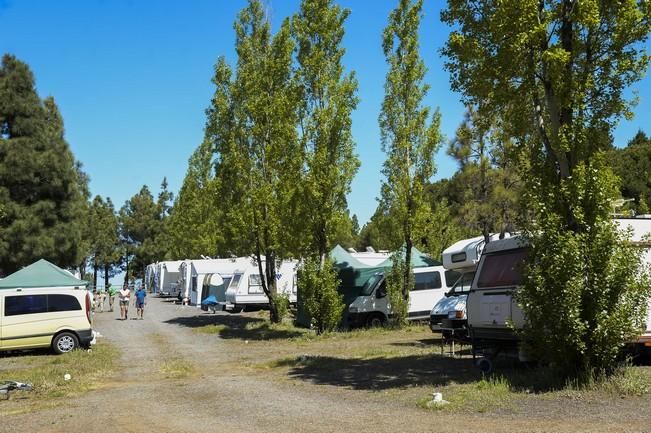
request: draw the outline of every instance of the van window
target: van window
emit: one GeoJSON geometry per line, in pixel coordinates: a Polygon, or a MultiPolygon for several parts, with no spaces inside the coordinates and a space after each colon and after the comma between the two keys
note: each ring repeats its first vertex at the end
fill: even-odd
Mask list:
{"type": "Polygon", "coordinates": [[[444,274],[447,288],[448,287],[450,287],[461,277],[461,273],[453,270],[446,270],[444,274]]]}
{"type": "Polygon", "coordinates": [[[439,272],[428,272],[424,273],[418,273],[414,274],[415,280],[414,291],[425,290],[437,289],[442,287],[441,277],[439,272]]]}
{"type": "Polygon", "coordinates": [[[261,276],[258,274],[251,274],[249,277],[249,284],[248,293],[253,294],[263,293],[261,276]]]}
{"type": "Polygon", "coordinates": [[[361,295],[364,296],[369,296],[373,291],[379,280],[383,278],[383,274],[379,273],[377,273],[369,278],[363,286],[361,290],[361,295]]]}
{"type": "Polygon", "coordinates": [[[522,272],[526,257],[526,249],[522,248],[485,255],[483,264],[480,275],[478,276],[477,287],[482,288],[506,286],[516,286],[521,284],[522,280],[522,272]]]}
{"type": "Polygon", "coordinates": [[[11,316],[29,314],[47,313],[47,299],[46,295],[25,295],[23,296],[7,296],[5,299],[5,316],[11,316]]]}
{"type": "Polygon", "coordinates": [[[43,295],[33,295],[7,296],[5,299],[5,316],[9,316],[44,313],[49,312],[77,311],[82,309],[80,304],[77,298],[71,295],[57,294],[43,295]]]}
{"type": "Polygon", "coordinates": [[[55,294],[47,295],[48,312],[74,311],[81,310],[81,306],[77,298],[73,296],[69,295],[55,294]]]}

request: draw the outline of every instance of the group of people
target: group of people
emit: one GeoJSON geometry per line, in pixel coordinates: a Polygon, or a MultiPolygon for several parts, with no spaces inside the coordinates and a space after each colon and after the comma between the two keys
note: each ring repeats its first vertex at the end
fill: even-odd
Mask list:
{"type": "MultiPolygon", "coordinates": [[[[128,320],[128,311],[132,297],[132,293],[127,283],[125,281],[123,288],[118,291],[112,286],[109,284],[104,292],[95,291],[95,312],[103,312],[106,298],[108,298],[109,307],[108,311],[113,312],[114,310],[114,303],[116,294],[118,295],[120,310],[120,320],[128,320]]],[[[144,308],[146,304],[146,297],[147,295],[144,286],[140,286],[135,292],[133,297],[137,315],[137,319],[142,320],[144,315],[144,308]]]]}

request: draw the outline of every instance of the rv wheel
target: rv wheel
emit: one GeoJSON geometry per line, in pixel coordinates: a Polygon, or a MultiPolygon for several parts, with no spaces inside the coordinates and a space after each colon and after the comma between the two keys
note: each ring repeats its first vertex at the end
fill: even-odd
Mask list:
{"type": "Polygon", "coordinates": [[[493,371],[493,365],[491,360],[487,358],[481,358],[477,363],[477,367],[479,368],[482,373],[487,374],[493,371]]]}

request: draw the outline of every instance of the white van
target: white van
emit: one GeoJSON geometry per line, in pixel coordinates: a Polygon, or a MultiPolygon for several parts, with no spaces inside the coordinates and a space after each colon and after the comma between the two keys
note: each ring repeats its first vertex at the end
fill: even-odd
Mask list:
{"type": "Polygon", "coordinates": [[[0,290],[0,350],[18,350],[50,347],[58,354],[69,352],[80,347],[88,347],[93,339],[93,333],[91,325],[91,298],[88,290],[79,288],[58,288],[28,288],[6,289],[0,290]]]}
{"type": "MultiPolygon", "coordinates": [[[[434,304],[448,291],[460,274],[453,272],[448,272],[441,266],[413,268],[415,283],[414,289],[409,294],[408,319],[413,320],[427,319],[434,304]]],[[[386,282],[383,272],[378,272],[367,281],[362,288],[360,293],[348,307],[347,319],[350,326],[378,326],[383,324],[391,315],[386,289],[386,282]]]]}
{"type": "MultiPolygon", "coordinates": [[[[258,265],[254,263],[249,262],[247,266],[239,269],[226,276],[230,281],[224,295],[226,300],[220,301],[218,296],[218,301],[226,311],[239,312],[243,310],[247,307],[263,307],[268,306],[269,301],[262,288],[262,281],[258,265]]],[[[278,293],[287,295],[291,304],[295,304],[297,297],[297,284],[296,277],[297,273],[298,261],[292,261],[288,260],[282,262],[276,271],[276,281],[278,293]]]]}

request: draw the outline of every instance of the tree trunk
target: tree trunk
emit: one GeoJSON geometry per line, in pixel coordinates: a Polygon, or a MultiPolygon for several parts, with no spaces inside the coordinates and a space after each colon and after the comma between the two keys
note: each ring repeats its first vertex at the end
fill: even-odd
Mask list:
{"type": "Polygon", "coordinates": [[[98,269],[99,267],[96,261],[94,259],[93,266],[93,287],[95,291],[97,287],[98,269]]]}
{"type": "Polygon", "coordinates": [[[108,287],[109,283],[109,265],[105,265],[104,268],[104,280],[105,288],[108,287]]]}

